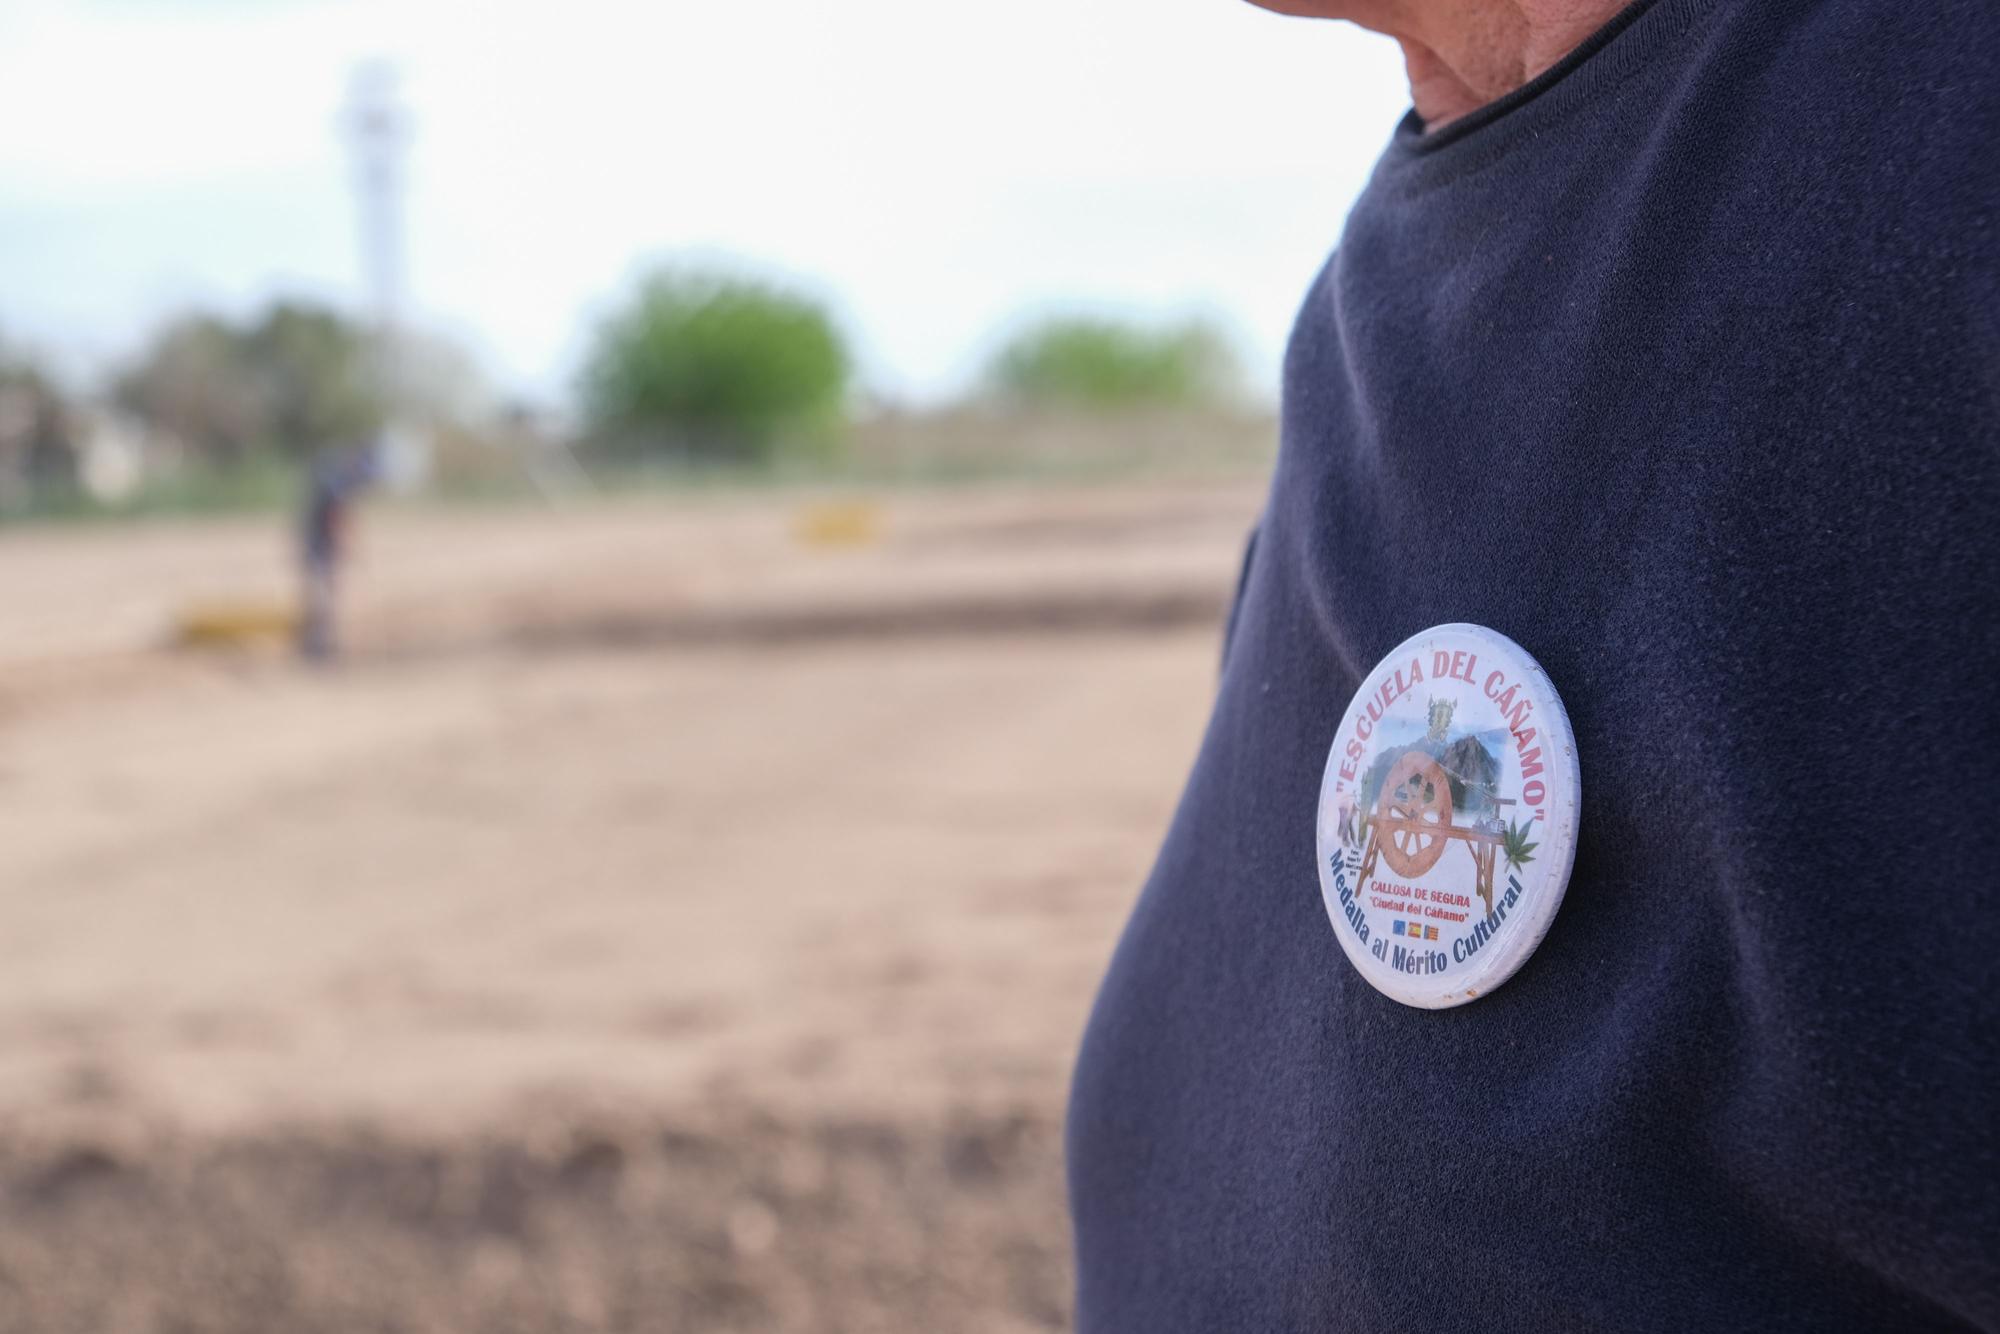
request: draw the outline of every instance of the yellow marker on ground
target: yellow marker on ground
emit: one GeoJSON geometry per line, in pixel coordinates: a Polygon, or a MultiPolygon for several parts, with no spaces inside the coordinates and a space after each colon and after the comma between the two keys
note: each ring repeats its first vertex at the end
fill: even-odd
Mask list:
{"type": "Polygon", "coordinates": [[[297,636],[299,618],[297,609],[288,602],[242,600],[198,604],[182,609],[175,622],[174,642],[181,647],[245,647],[288,642],[297,636]]]}
{"type": "Polygon", "coordinates": [[[814,504],[802,508],[796,516],[793,527],[795,537],[804,544],[817,546],[857,546],[870,544],[879,539],[881,524],[879,507],[871,501],[840,501],[814,504]]]}

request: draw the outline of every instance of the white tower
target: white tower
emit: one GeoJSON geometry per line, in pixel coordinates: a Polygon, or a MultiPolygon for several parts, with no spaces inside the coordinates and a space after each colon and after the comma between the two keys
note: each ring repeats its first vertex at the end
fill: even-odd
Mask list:
{"type": "Polygon", "coordinates": [[[399,98],[397,71],[386,61],[370,61],[357,67],[352,77],[345,126],[354,154],[361,265],[370,325],[370,371],[389,420],[379,447],[386,481],[397,490],[419,485],[428,471],[428,443],[409,418],[412,394],[404,372],[403,317],[405,266],[403,211],[404,157],[412,121],[399,98]]]}
{"type": "Polygon", "coordinates": [[[403,153],[409,137],[409,118],[398,100],[397,73],[389,63],[377,61],[358,66],[352,78],[346,126],[354,153],[361,264],[371,319],[380,347],[392,343],[399,325],[404,263],[401,205],[403,153]]]}

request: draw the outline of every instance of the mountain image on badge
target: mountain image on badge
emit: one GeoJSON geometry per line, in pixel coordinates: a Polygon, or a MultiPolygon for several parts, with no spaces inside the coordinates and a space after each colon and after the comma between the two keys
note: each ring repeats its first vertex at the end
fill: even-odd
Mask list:
{"type": "Polygon", "coordinates": [[[1519,644],[1486,627],[1458,623],[1425,630],[1391,651],[1364,680],[1345,713],[1329,753],[1318,804],[1316,844],[1322,893],[1336,937],[1355,968],[1381,993],[1415,1008],[1440,1009],[1481,998],[1512,976],[1542,942],[1562,902],[1574,860],[1581,793],[1579,761],[1568,717],[1547,674],[1519,644]]]}

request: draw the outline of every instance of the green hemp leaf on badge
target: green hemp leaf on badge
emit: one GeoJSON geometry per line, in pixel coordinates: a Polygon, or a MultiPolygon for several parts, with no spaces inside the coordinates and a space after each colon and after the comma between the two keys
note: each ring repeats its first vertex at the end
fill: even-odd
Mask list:
{"type": "Polygon", "coordinates": [[[1523,823],[1510,823],[1502,836],[1502,848],[1509,867],[1518,868],[1533,860],[1532,854],[1539,844],[1527,841],[1527,836],[1531,829],[1533,820],[1523,823]]]}

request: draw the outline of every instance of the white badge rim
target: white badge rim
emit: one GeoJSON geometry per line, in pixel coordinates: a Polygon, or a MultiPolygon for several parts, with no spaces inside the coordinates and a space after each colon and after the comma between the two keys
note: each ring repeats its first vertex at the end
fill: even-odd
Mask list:
{"type": "Polygon", "coordinates": [[[1431,1010],[1453,1008],[1485,997],[1512,977],[1543,942],[1563,902],[1573,870],[1581,803],[1580,763],[1568,713],[1548,673],[1528,651],[1501,632],[1474,623],[1454,622],[1423,629],[1384,654],[1362,679],[1344,711],[1329,748],[1316,807],[1315,855],[1323,904],[1341,949],[1357,972],[1379,992],[1407,1006],[1431,1010]],[[1342,744],[1386,668],[1393,671],[1411,653],[1446,635],[1479,641],[1520,667],[1546,731],[1560,743],[1549,747],[1551,776],[1559,774],[1563,782],[1551,785],[1549,826],[1537,851],[1546,868],[1534,891],[1510,917],[1478,968],[1450,976],[1442,987],[1437,978],[1402,973],[1373,958],[1346,925],[1334,883],[1329,851],[1340,849],[1333,797],[1342,744]]]}

